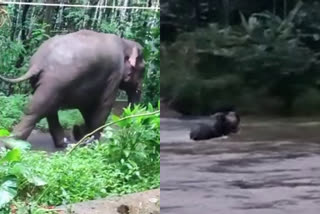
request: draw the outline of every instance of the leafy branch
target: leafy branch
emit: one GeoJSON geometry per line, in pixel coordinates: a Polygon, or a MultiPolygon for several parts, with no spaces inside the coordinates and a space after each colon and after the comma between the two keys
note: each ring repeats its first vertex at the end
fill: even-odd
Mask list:
{"type": "Polygon", "coordinates": [[[160,113],[160,110],[158,110],[153,112],[140,114],[127,116],[128,117],[124,117],[116,121],[111,122],[104,125],[87,134],[74,145],[71,150],[67,152],[67,155],[71,154],[75,149],[87,139],[97,132],[107,127],[117,123],[128,119],[140,117],[144,117],[154,115],[160,113]]]}

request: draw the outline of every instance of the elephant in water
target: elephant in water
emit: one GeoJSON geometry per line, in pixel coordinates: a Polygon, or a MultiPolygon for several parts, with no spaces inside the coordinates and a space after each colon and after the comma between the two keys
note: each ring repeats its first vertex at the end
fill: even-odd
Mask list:
{"type": "Polygon", "coordinates": [[[204,124],[199,124],[191,129],[190,134],[190,139],[197,141],[199,140],[203,140],[220,137],[229,135],[231,133],[237,133],[239,130],[240,117],[239,116],[235,111],[232,111],[228,112],[219,112],[211,116],[212,120],[209,124],[203,123],[204,124]]]}
{"type": "MultiPolygon", "coordinates": [[[[43,43],[31,58],[29,69],[25,75],[15,79],[9,79],[0,75],[1,80],[13,83],[17,83],[29,79],[34,92],[31,101],[28,106],[22,119],[13,130],[13,136],[18,139],[26,140],[38,121],[44,117],[47,119],[50,133],[55,143],[56,147],[65,147],[69,140],[66,136],[58,118],[58,113],[59,109],[79,109],[86,123],[79,126],[74,126],[73,130],[73,134],[76,140],[80,139],[86,134],[103,125],[109,115],[116,98],[119,89],[126,91],[129,103],[136,103],[140,101],[141,91],[145,67],[145,63],[143,57],[143,48],[139,43],[129,40],[121,38],[117,35],[101,33],[88,30],[81,30],[70,34],[54,36],[43,43]]],[[[96,133],[94,137],[98,140],[100,133],[96,133]]]]}

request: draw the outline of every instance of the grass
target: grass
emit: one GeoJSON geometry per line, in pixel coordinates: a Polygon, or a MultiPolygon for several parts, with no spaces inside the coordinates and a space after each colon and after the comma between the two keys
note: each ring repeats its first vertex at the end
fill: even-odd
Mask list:
{"type": "MultiPolygon", "coordinates": [[[[31,210],[41,207],[54,206],[101,198],[113,195],[119,195],[141,191],[160,187],[160,123],[159,112],[154,115],[146,117],[131,118],[127,120],[118,122],[116,126],[108,127],[103,132],[101,140],[84,147],[79,147],[69,154],[62,152],[57,152],[49,155],[45,152],[25,150],[6,150],[0,151],[0,171],[0,199],[8,195],[9,193],[1,190],[8,190],[12,197],[9,203],[4,203],[3,213],[10,213],[12,209],[31,210]],[[11,187],[2,189],[8,181],[11,182],[11,187]]],[[[126,117],[132,115],[154,112],[154,108],[150,105],[147,107],[136,106],[132,109],[126,108],[121,117],[113,115],[110,119],[117,122],[122,117],[126,117]]]]}

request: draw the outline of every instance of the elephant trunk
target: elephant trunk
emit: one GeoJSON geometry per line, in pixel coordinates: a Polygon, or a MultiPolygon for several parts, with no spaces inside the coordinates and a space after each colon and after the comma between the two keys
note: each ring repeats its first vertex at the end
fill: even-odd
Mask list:
{"type": "Polygon", "coordinates": [[[141,92],[138,90],[137,90],[133,92],[131,91],[126,91],[128,98],[128,104],[131,104],[131,106],[135,104],[138,104],[140,102],[141,98],[141,92]]]}
{"type": "Polygon", "coordinates": [[[141,84],[133,84],[129,82],[124,82],[123,80],[120,85],[120,90],[122,90],[126,92],[128,99],[128,104],[132,104],[130,105],[132,106],[139,103],[141,99],[141,84]]]}

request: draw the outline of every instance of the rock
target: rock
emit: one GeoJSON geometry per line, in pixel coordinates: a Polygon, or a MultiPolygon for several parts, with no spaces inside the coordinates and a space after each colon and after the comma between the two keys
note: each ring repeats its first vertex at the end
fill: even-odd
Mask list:
{"type": "Polygon", "coordinates": [[[89,201],[63,206],[58,207],[56,208],[63,211],[59,212],[62,214],[66,214],[70,213],[70,209],[73,214],[108,214],[160,214],[160,203],[159,205],[160,197],[160,189],[154,189],[156,190],[151,190],[143,192],[130,194],[122,196],[112,197],[108,197],[108,198],[89,201]]]}

